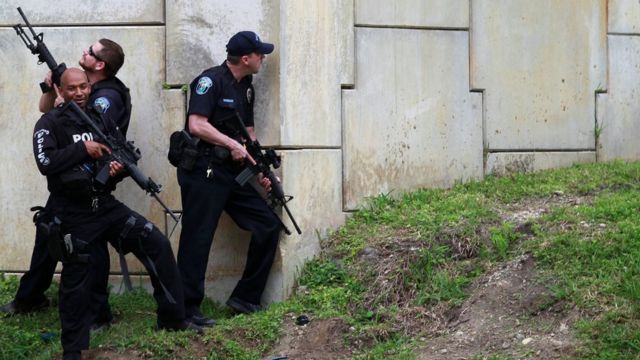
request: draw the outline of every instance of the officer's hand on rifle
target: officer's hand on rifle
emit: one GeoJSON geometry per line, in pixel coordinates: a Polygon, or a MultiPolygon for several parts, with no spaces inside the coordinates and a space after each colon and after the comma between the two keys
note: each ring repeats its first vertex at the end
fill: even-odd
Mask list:
{"type": "Polygon", "coordinates": [[[56,107],[57,107],[61,105],[65,103],[64,99],[60,94],[59,89],[57,85],[53,84],[53,88],[55,89],[55,92],[57,95],[54,101],[53,102],[53,106],[56,107]]]}
{"type": "Polygon", "coordinates": [[[124,166],[118,162],[116,161],[111,161],[109,165],[109,173],[110,177],[114,177],[124,172],[125,170],[124,166]]]}
{"type": "Polygon", "coordinates": [[[270,192],[271,190],[271,184],[272,186],[270,179],[266,177],[261,173],[259,173],[257,178],[260,185],[264,188],[266,192],[270,192]]]}
{"type": "Polygon", "coordinates": [[[64,100],[60,94],[59,88],[52,81],[52,74],[50,70],[47,75],[44,79],[44,83],[50,88],[52,88],[56,91],[50,91],[42,94],[39,103],[39,110],[44,113],[48,112],[53,108],[58,106],[64,103],[64,100]]]}
{"type": "MultiPolygon", "coordinates": [[[[63,104],[64,103],[64,99],[60,91],[60,89],[57,85],[52,82],[51,78],[52,74],[50,70],[47,77],[45,77],[45,82],[51,87],[55,90],[52,94],[55,93],[55,99],[53,102],[53,107],[57,107],[63,104]]],[[[52,95],[42,95],[45,96],[54,96],[52,95]]]]}
{"type": "Polygon", "coordinates": [[[111,153],[111,151],[106,145],[93,141],[84,141],[84,144],[86,148],[87,152],[91,158],[96,160],[101,158],[105,155],[111,153]]]}
{"type": "Polygon", "coordinates": [[[247,149],[241,144],[234,140],[229,141],[229,149],[233,160],[238,162],[247,161],[252,165],[256,165],[256,162],[247,151],[247,149]]]}
{"type": "Polygon", "coordinates": [[[48,71],[46,76],[45,77],[43,82],[47,84],[47,86],[52,87],[53,83],[52,78],[52,71],[48,71]]]}

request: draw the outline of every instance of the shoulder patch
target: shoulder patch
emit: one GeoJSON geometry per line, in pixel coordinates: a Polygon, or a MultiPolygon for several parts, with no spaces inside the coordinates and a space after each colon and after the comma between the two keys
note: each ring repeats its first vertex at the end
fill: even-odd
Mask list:
{"type": "Polygon", "coordinates": [[[203,95],[207,93],[209,89],[213,86],[213,82],[210,77],[204,76],[199,79],[199,80],[196,87],[196,93],[199,95],[203,95]]]}
{"type": "Polygon", "coordinates": [[[50,158],[48,158],[44,152],[44,137],[49,135],[49,130],[43,129],[39,129],[33,135],[36,143],[37,153],[37,158],[39,163],[43,166],[48,166],[50,163],[50,158]]]}
{"type": "Polygon", "coordinates": [[[93,105],[96,109],[97,110],[103,113],[106,113],[110,106],[111,105],[109,101],[106,97],[100,97],[95,100],[93,105]]]}
{"type": "Polygon", "coordinates": [[[250,87],[248,88],[247,89],[246,96],[248,103],[251,103],[252,101],[253,95],[252,88],[250,87]]]}

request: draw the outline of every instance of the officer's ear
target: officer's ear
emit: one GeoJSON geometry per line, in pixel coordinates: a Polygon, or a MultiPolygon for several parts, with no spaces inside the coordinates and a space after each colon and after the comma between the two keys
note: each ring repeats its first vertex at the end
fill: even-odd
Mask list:
{"type": "Polygon", "coordinates": [[[103,61],[96,61],[95,66],[94,64],[94,69],[97,71],[101,71],[105,69],[106,65],[107,64],[103,61]]]}

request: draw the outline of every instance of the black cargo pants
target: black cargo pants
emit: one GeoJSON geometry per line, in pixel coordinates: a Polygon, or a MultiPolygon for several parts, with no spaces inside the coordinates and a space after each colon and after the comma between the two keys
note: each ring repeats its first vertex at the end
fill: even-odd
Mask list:
{"type": "Polygon", "coordinates": [[[64,352],[74,352],[87,349],[89,344],[89,329],[92,321],[91,306],[91,289],[96,286],[106,288],[108,277],[108,266],[105,262],[106,240],[112,241],[114,246],[118,246],[118,239],[128,219],[132,216],[136,218],[136,223],[122,240],[122,252],[131,252],[141,261],[149,273],[154,290],[153,295],[158,305],[157,312],[158,322],[168,326],[180,323],[185,319],[181,281],[173,253],[168,239],[154,226],[146,236],[142,236],[147,220],[118,201],[113,196],[109,195],[99,199],[97,211],[92,210],[91,201],[70,201],[66,199],[51,200],[53,211],[61,219],[63,233],[70,233],[73,238],[87,243],[83,252],[89,255],[88,261],[71,260],[63,262],[63,267],[59,295],[60,304],[59,308],[62,330],[61,340],[64,352]]]}

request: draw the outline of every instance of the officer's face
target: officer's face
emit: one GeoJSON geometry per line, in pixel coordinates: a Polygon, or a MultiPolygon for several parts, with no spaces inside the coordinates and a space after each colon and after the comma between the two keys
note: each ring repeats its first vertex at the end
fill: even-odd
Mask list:
{"type": "Polygon", "coordinates": [[[252,74],[257,74],[266,56],[264,54],[252,53],[248,55],[245,55],[246,59],[246,63],[252,74]]]}
{"type": "Polygon", "coordinates": [[[79,65],[84,69],[90,71],[94,70],[95,66],[100,62],[102,62],[102,59],[100,59],[98,54],[102,51],[103,46],[100,42],[96,42],[85,49],[84,48],[82,56],[79,61],[79,65]]]}
{"type": "Polygon", "coordinates": [[[84,107],[86,105],[91,89],[89,82],[85,73],[78,69],[67,69],[62,75],[60,89],[60,94],[66,102],[75,101],[80,107],[84,107]]]}

